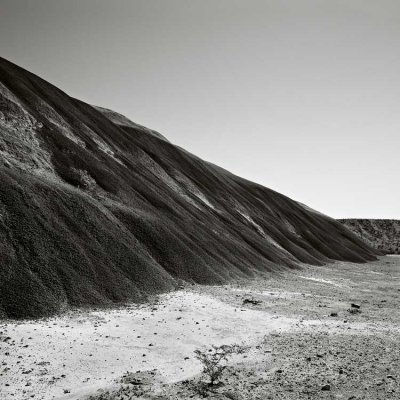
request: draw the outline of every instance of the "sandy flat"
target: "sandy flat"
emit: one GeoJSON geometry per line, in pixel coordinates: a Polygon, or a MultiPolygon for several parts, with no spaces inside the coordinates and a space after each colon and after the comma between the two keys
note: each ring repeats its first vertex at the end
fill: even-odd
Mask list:
{"type": "Polygon", "coordinates": [[[185,291],[181,291],[160,296],[157,303],[143,306],[132,306],[117,310],[82,312],[72,312],[59,318],[54,318],[43,321],[3,324],[0,328],[3,338],[10,337],[1,348],[9,353],[4,359],[8,369],[1,377],[2,384],[10,384],[2,389],[1,398],[25,399],[32,395],[39,399],[75,399],[98,388],[106,387],[125,372],[143,369],[159,369],[166,383],[181,380],[200,372],[200,366],[193,356],[193,350],[203,345],[242,342],[251,343],[271,331],[291,329],[295,322],[292,318],[277,317],[261,311],[236,308],[209,295],[185,291]],[[64,389],[72,392],[64,394],[64,389]]]}
{"type": "MultiPolygon", "coordinates": [[[[201,365],[194,357],[194,350],[203,346],[238,343],[245,343],[253,349],[244,364],[259,361],[270,366],[270,372],[279,362],[279,358],[274,360],[270,353],[258,353],[255,349],[266,343],[264,338],[270,338],[267,346],[286,349],[280,358],[290,360],[293,343],[300,339],[308,346],[315,342],[310,339],[312,335],[319,335],[323,344],[327,334],[333,335],[332,341],[340,339],[340,345],[348,341],[349,349],[353,344],[353,338],[371,336],[400,343],[399,293],[396,279],[400,276],[400,258],[384,257],[378,262],[367,264],[338,263],[322,267],[306,267],[301,271],[272,276],[270,280],[242,282],[229,285],[208,287],[190,286],[182,290],[160,296],[150,303],[141,305],[131,305],[112,310],[75,310],[61,316],[43,320],[18,322],[5,320],[0,324],[1,352],[0,399],[80,399],[101,389],[118,389],[120,377],[127,372],[157,370],[157,375],[164,388],[166,399],[173,387],[179,387],[180,381],[190,379],[201,373],[201,365]],[[360,304],[362,313],[353,314],[348,311],[352,302],[360,304]],[[254,305],[243,303],[245,299],[255,299],[260,302],[254,305]],[[345,281],[347,285],[331,284],[345,281]]],[[[331,360],[332,365],[338,360],[331,360]]]]}

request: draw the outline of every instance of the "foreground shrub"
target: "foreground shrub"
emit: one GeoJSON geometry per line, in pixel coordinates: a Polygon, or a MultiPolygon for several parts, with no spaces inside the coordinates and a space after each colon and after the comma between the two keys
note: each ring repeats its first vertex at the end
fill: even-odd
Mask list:
{"type": "Polygon", "coordinates": [[[231,345],[224,345],[218,346],[212,345],[212,347],[208,349],[204,350],[197,349],[194,351],[196,355],[195,357],[202,363],[203,367],[203,372],[207,377],[209,381],[208,384],[209,387],[214,386],[220,379],[223,373],[227,366],[227,362],[229,357],[235,354],[242,354],[248,351],[248,347],[242,345],[236,344],[231,345]]]}

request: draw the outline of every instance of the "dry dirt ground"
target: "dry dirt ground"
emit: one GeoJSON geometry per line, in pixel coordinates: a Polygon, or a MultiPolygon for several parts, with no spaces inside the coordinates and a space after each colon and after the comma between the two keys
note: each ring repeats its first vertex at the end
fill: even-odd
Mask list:
{"type": "Polygon", "coordinates": [[[186,399],[190,398],[239,399],[400,399],[400,256],[387,256],[368,264],[337,263],[319,267],[306,266],[301,270],[274,275],[269,278],[211,287],[189,286],[181,290],[160,296],[147,304],[127,306],[112,310],[75,310],[54,318],[32,321],[0,321],[0,399],[80,399],[89,398],[98,400],[133,399],[186,399]],[[201,373],[202,367],[192,351],[210,346],[235,343],[245,344],[250,348],[245,354],[232,357],[218,385],[209,389],[200,383],[208,380],[201,373]]]}

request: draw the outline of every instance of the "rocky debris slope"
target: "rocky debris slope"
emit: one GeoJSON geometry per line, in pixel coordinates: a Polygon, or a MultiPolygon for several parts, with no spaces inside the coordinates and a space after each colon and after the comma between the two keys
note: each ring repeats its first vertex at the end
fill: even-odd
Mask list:
{"type": "Polygon", "coordinates": [[[400,221],[391,219],[340,219],[339,221],[345,225],[350,230],[368,244],[373,247],[388,254],[400,254],[400,221]]]}
{"type": "Polygon", "coordinates": [[[4,59],[0,59],[0,255],[0,317],[36,317],[50,314],[71,306],[102,304],[144,299],[146,295],[174,289],[178,279],[204,284],[221,283],[233,278],[244,278],[271,271],[298,267],[301,263],[320,264],[335,260],[348,260],[359,262],[375,259],[376,252],[335,220],[314,212],[280,194],[234,175],[189,153],[167,141],[156,132],[138,125],[111,111],[93,107],[69,96],[47,82],[4,59]]]}

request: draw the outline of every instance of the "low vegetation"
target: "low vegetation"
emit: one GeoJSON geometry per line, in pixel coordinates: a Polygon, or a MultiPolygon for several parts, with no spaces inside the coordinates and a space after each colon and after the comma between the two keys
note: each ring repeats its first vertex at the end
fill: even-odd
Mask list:
{"type": "Polygon", "coordinates": [[[203,367],[203,372],[204,376],[208,379],[208,387],[212,387],[218,383],[224,371],[227,368],[228,358],[236,354],[242,354],[248,351],[248,347],[242,345],[236,344],[232,345],[224,345],[218,346],[212,345],[211,348],[204,350],[196,349],[195,352],[196,358],[202,363],[203,367]]]}

